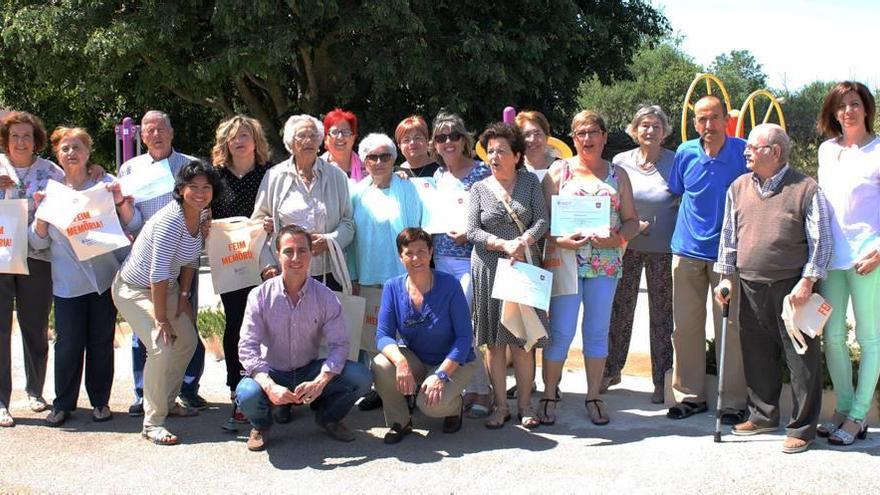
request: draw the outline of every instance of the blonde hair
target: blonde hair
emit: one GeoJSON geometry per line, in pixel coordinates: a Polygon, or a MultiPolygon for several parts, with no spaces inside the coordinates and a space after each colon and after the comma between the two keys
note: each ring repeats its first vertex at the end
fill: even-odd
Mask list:
{"type": "Polygon", "coordinates": [[[52,133],[50,139],[51,146],[53,153],[57,157],[61,141],[67,138],[75,138],[80,139],[87,149],[89,153],[91,153],[93,142],[92,138],[84,128],[80,127],[66,127],[62,126],[55,129],[52,133]]]}
{"type": "Polygon", "coordinates": [[[582,125],[593,124],[599,127],[602,132],[607,132],[607,128],[604,119],[596,112],[589,110],[582,110],[573,117],[571,124],[571,132],[573,136],[576,129],[582,125]]]}
{"type": "Polygon", "coordinates": [[[215,167],[224,167],[231,163],[232,157],[227,145],[230,140],[235,136],[242,127],[250,131],[255,142],[255,161],[259,164],[264,164],[269,162],[269,153],[268,144],[264,132],[260,123],[256,119],[242,115],[236,115],[218,124],[216,132],[215,139],[215,143],[212,149],[212,162],[215,167]]]}

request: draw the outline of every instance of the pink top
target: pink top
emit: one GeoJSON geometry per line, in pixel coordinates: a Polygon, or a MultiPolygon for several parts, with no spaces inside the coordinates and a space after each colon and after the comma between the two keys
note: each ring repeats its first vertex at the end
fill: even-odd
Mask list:
{"type": "MultiPolygon", "coordinates": [[[[360,158],[359,158],[358,154],[353,151],[351,154],[351,168],[347,175],[355,182],[359,182],[368,175],[360,158]]],[[[338,166],[338,164],[332,160],[332,157],[329,152],[326,152],[320,156],[321,158],[328,162],[338,166]]]]}

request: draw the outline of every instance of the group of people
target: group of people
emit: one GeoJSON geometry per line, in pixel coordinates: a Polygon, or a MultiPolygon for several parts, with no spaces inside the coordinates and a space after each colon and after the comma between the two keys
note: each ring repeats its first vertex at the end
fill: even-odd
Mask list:
{"type": "Polygon", "coordinates": [[[818,435],[845,446],[866,435],[866,418],[880,370],[880,270],[880,140],[874,133],[875,99],[863,84],[843,81],[828,92],[817,127],[829,139],[820,146],[818,183],[789,165],[791,142],[781,126],[757,125],[745,140],[726,135],[728,113],[722,99],[709,95],[695,103],[693,124],[699,136],[671,151],[661,146],[671,132],[669,118],[656,104],[639,108],[627,129],[638,147],[604,160],[608,129],[601,115],[585,109],[573,117],[570,129],[576,155],[563,160],[548,143],[551,126],[539,111],[520,112],[514,124],[492,123],[478,136],[487,161],[474,159],[475,138],[458,115],[441,112],[430,125],[419,115],[402,120],[392,136],[372,132],[359,141],[357,116],[337,108],[320,119],[304,114],[287,119],[282,140],[291,157],[273,166],[263,129],[257,120],[238,115],[219,124],[210,164],[174,150],[170,117],[156,110],[143,115],[140,134],[148,152],[122,164],[119,177],[165,163],[177,180],[172,192],[142,202],[123,194],[117,179],[89,161],[92,141],[85,129],[60,127],[49,138],[39,119],[25,112],[8,112],[0,125],[0,198],[29,200],[29,275],[0,274],[0,426],[14,426],[8,407],[11,392],[10,341],[12,310],[16,308],[24,347],[29,405],[34,412],[49,408],[42,395],[48,349],[47,324],[51,300],[55,309],[55,398],[45,423],[61,426],[75,410],[83,368],[94,421],[112,419],[108,404],[113,377],[113,335],[117,309],[133,330],[134,415],[144,414],[143,437],[162,446],[180,441],[165,425],[167,416],[193,416],[207,405],[197,392],[205,354],[196,330],[198,264],[211,220],[245,216],[261,222],[269,236],[259,255],[261,285],[221,294],[226,318],[224,346],[233,413],[223,428],[250,422],[249,450],[263,450],[271,424],[289,422],[292,405],[309,405],[319,426],[338,441],[355,440],[342,420],[359,399],[361,408],[383,407],[389,445],[411,433],[414,409],[441,419],[444,433],[458,432],[465,417],[483,417],[486,428],[501,428],[512,418],[508,397],[515,397],[517,422],[527,429],[556,424],[560,379],[581,314],[588,419],[600,426],[612,417],[600,395],[621,381],[643,267],[648,285],[653,403],[664,403],[664,376],[671,367],[675,402],[666,415],[676,421],[707,410],[705,333],[707,294],[714,288],[716,341],[726,349],[721,418],[739,436],[778,429],[783,360],[790,371],[794,406],[782,451],[803,452],[818,435]],[[112,193],[120,223],[133,246],[80,262],[61,229],[33,216],[51,179],[79,191],[102,186],[112,193]],[[834,308],[824,334],[825,353],[838,401],[832,422],[818,427],[822,377],[819,339],[806,336],[807,351],[795,350],[781,315],[784,305],[802,306],[817,289],[834,308]],[[549,311],[518,305],[530,331],[505,326],[505,304],[491,296],[501,264],[543,265],[555,274],[549,311]],[[607,196],[610,203],[609,234],[550,236],[551,204],[555,196],[607,196]],[[360,349],[359,360],[348,359],[353,346],[338,291],[381,292],[373,347],[360,349]],[[436,188],[468,197],[466,222],[443,234],[421,229],[428,213],[415,184],[428,177],[436,188]],[[851,297],[862,356],[855,389],[846,341],[846,307],[851,297]],[[537,348],[542,348],[543,392],[533,401],[537,348]],[[732,306],[726,343],[720,343],[722,305],[732,306]],[[37,155],[49,141],[60,166],[37,155]],[[506,391],[507,367],[513,366],[516,387],[506,391]]]}

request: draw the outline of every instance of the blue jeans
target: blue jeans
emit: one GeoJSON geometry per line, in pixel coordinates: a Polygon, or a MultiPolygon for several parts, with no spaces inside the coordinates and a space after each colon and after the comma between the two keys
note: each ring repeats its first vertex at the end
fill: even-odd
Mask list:
{"type": "MultiPolygon", "coordinates": [[[[323,424],[341,421],[349,411],[357,399],[369,391],[372,383],[372,374],[363,364],[347,360],[343,371],[332,379],[324,388],[319,398],[309,405],[316,413],[316,423],[323,424]]],[[[272,404],[258,383],[249,376],[241,380],[236,389],[236,402],[239,409],[257,430],[267,430],[272,422],[271,408],[272,404]]],[[[320,374],[324,359],[317,359],[302,367],[291,371],[282,371],[270,370],[269,376],[278,384],[286,387],[292,391],[301,383],[313,380],[320,374]]]]}
{"type": "MultiPolygon", "coordinates": [[[[195,397],[198,393],[200,379],[204,371],[205,355],[205,348],[200,338],[198,338],[195,352],[186,369],[184,378],[179,395],[187,397],[195,397]]],[[[132,365],[134,392],[137,400],[143,400],[144,369],[147,353],[145,346],[138,339],[133,332],[132,337],[132,365]]],[[[193,278],[189,301],[196,314],[198,306],[198,272],[193,278]]],[[[194,325],[198,333],[197,325],[194,325]]],[[[171,312],[172,308],[168,308],[171,312]]]]}
{"type": "Polygon", "coordinates": [[[545,358],[554,361],[565,361],[570,346],[575,336],[579,309],[583,303],[582,333],[583,343],[582,349],[585,358],[607,358],[609,330],[612,307],[618,279],[604,276],[592,278],[578,278],[578,294],[563,295],[551,298],[550,309],[551,344],[543,350],[545,358]]]}

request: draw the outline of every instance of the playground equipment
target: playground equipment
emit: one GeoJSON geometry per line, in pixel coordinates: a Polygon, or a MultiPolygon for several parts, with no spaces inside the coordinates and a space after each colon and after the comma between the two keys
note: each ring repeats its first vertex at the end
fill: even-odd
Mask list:
{"type": "Polygon", "coordinates": [[[689,113],[694,111],[694,103],[701,97],[707,95],[713,95],[713,85],[719,90],[721,97],[729,111],[731,117],[728,124],[727,135],[744,138],[748,130],[759,124],[757,117],[763,109],[764,113],[763,118],[760,123],[774,122],[771,117],[776,114],[775,122],[785,129],[786,125],[780,102],[772,93],[765,89],[760,89],[753,92],[746,98],[739,110],[732,109],[729,94],[722,81],[712,74],[704,73],[698,73],[690,85],[686,94],[682,108],[681,121],[681,134],[682,142],[687,140],[687,131],[690,124],[689,113]],[[705,84],[705,93],[700,92],[701,82],[705,84]],[[748,122],[749,128],[745,127],[748,122]]]}
{"type": "MultiPolygon", "coordinates": [[[[573,153],[571,149],[566,143],[559,139],[548,135],[548,146],[555,150],[555,155],[557,158],[566,159],[572,157],[573,153]]],[[[514,124],[516,113],[516,108],[509,106],[503,110],[503,122],[511,124],[514,124]]],[[[488,157],[481,143],[477,142],[475,146],[475,152],[480,159],[485,162],[488,161],[488,157]]]]}
{"type": "Polygon", "coordinates": [[[133,120],[129,117],[125,117],[120,125],[115,125],[116,170],[118,170],[121,164],[133,157],[141,154],[140,125],[133,125],[133,120]]]}

